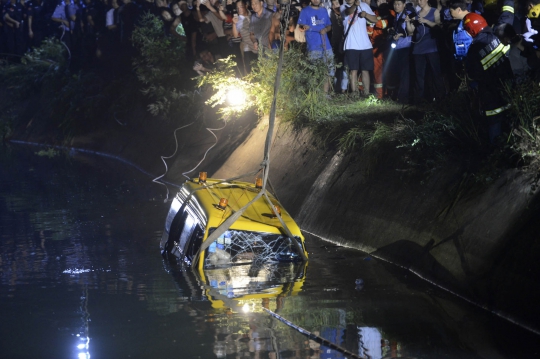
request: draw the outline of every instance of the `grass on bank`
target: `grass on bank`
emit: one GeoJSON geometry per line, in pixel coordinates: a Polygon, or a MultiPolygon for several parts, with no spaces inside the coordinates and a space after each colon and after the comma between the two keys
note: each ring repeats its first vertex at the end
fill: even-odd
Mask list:
{"type": "Polygon", "coordinates": [[[44,39],[43,45],[25,54],[19,62],[0,62],[0,78],[2,98],[0,105],[0,132],[4,139],[12,135],[15,129],[23,130],[27,132],[33,131],[42,134],[55,131],[57,135],[53,140],[57,143],[67,143],[72,137],[95,129],[105,116],[107,120],[123,123],[122,114],[144,97],[138,89],[139,85],[135,76],[130,75],[107,78],[92,71],[73,71],[71,58],[65,47],[57,38],[44,39]]]}

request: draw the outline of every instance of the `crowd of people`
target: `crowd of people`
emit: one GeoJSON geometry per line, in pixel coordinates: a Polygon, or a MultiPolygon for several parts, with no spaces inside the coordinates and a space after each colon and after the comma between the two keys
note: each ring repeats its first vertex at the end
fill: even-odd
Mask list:
{"type": "Polygon", "coordinates": [[[131,36],[142,14],[150,12],[163,21],[163,37],[176,37],[186,42],[186,58],[195,65],[193,69],[200,74],[212,70],[217,59],[235,55],[240,74],[250,73],[253,63],[270,51],[296,46],[302,49],[310,61],[323,61],[328,68],[328,80],[323,86],[329,97],[331,92],[391,98],[402,103],[415,103],[437,101],[463,84],[462,80],[466,75],[470,87],[477,93],[484,115],[490,118],[494,137],[498,133],[501,115],[508,107],[501,94],[504,85],[529,78],[539,80],[540,56],[540,39],[536,29],[540,30],[540,0],[299,0],[249,0],[56,0],[2,0],[0,51],[2,57],[19,57],[42,42],[45,37],[56,36],[64,43],[77,63],[83,66],[105,59],[112,61],[121,54],[131,56],[136,53],[131,43],[131,36]]]}

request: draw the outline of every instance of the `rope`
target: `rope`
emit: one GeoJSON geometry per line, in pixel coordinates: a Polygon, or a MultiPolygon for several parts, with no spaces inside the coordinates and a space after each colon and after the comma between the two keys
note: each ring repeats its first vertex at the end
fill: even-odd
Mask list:
{"type": "Polygon", "coordinates": [[[214,136],[215,140],[215,143],[209,148],[207,150],[204,154],[203,158],[197,164],[194,168],[186,172],[183,172],[182,175],[188,179],[189,181],[190,179],[191,178],[185,175],[196,170],[199,166],[205,159],[208,153],[212,148],[216,146],[218,142],[218,138],[217,137],[213,131],[217,131],[222,130],[226,127],[227,123],[225,120],[224,127],[211,129],[212,128],[205,128],[214,136]]]}
{"type": "Polygon", "coordinates": [[[175,156],[178,150],[178,143],[177,134],[176,136],[177,131],[192,125],[194,122],[191,123],[180,127],[178,127],[173,133],[175,141],[175,150],[172,155],[168,156],[160,156],[162,161],[164,164],[165,168],[165,172],[161,175],[153,179],[152,182],[160,184],[166,187],[167,191],[166,197],[164,201],[165,203],[168,201],[169,195],[169,190],[166,184],[163,183],[158,180],[162,179],[168,172],[168,166],[165,160],[171,158],[175,156]]]}
{"type": "Polygon", "coordinates": [[[328,347],[343,353],[351,358],[364,359],[364,358],[357,355],[349,351],[344,348],[329,341],[319,336],[314,334],[303,328],[287,320],[276,313],[268,309],[263,307],[263,309],[273,317],[277,319],[292,328],[305,335],[311,339],[323,344],[328,347]]]}

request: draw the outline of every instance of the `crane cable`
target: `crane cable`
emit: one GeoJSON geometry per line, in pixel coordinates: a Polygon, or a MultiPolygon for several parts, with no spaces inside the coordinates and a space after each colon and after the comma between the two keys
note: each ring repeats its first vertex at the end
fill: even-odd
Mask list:
{"type": "MultiPolygon", "coordinates": [[[[264,196],[265,199],[269,204],[274,214],[279,220],[285,233],[289,239],[296,247],[303,260],[308,261],[301,244],[294,240],[294,236],[270,200],[266,192],[266,187],[269,182],[268,176],[269,172],[271,143],[273,136],[275,121],[277,98],[280,84],[283,65],[284,41],[280,41],[279,57],[274,86],[274,93],[269,116],[269,125],[265,143],[263,160],[257,173],[262,170],[263,174],[263,184],[261,190],[252,200],[230,216],[210,234],[200,247],[194,258],[193,265],[196,266],[200,258],[200,254],[204,251],[226,231],[250,206],[264,196]]],[[[282,40],[285,36],[284,31],[288,28],[290,4],[284,5],[282,16],[285,20],[284,25],[281,29],[281,34],[282,40]]],[[[210,185],[205,185],[201,188],[208,188],[217,184],[229,181],[230,180],[223,181],[210,185]]]]}

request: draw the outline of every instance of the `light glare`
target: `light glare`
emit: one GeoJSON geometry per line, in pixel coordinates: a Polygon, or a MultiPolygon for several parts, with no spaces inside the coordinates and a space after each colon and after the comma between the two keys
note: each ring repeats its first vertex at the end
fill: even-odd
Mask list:
{"type": "Polygon", "coordinates": [[[227,92],[227,100],[230,106],[235,107],[241,106],[244,105],[246,100],[247,96],[244,90],[238,87],[231,87],[227,92]]]}
{"type": "Polygon", "coordinates": [[[250,310],[248,309],[250,309],[248,304],[246,303],[245,303],[242,308],[242,309],[244,313],[248,313],[250,310]]]}

